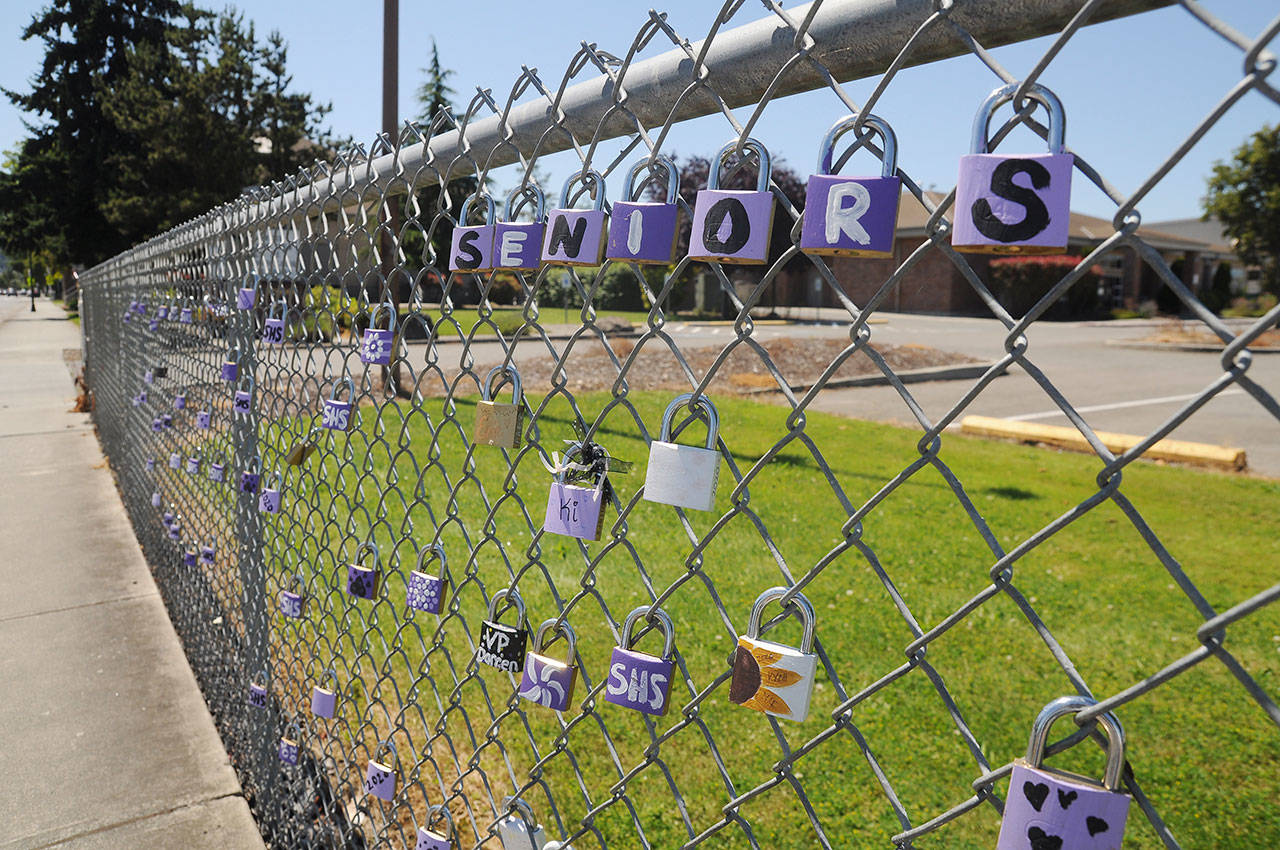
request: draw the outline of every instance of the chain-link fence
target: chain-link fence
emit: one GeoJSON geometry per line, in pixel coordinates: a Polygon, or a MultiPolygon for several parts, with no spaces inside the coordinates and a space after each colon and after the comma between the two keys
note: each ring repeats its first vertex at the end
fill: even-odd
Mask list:
{"type": "MultiPolygon", "coordinates": [[[[985,256],[955,250],[969,205],[920,189],[907,154],[884,173],[924,214],[919,246],[864,260],[800,248],[812,215],[820,245],[874,249],[874,217],[838,201],[801,207],[777,181],[750,196],[764,148],[748,141],[779,96],[825,87],[834,119],[855,115],[833,165],[860,146],[883,158],[890,138],[871,116],[901,69],[967,52],[985,64],[1005,97],[1019,106],[990,122],[992,149],[1020,125],[1054,142],[1038,79],[1082,26],[1167,4],[1155,1],[1010,0],[876,3],[848,0],[787,10],[769,1],[764,21],[728,2],[704,41],[692,43],[652,12],[622,58],[585,43],[556,86],[526,68],[504,104],[482,90],[466,108],[265,186],[93,269],[82,279],[88,373],[99,429],[133,522],[265,837],[277,847],[411,846],[432,829],[459,847],[540,846],[545,837],[581,847],[989,846],[1016,794],[1008,779],[1039,709],[1064,692],[1097,699],[1071,710],[1081,729],[1048,748],[1056,759],[1102,777],[1099,718],[1133,715],[1121,785],[1134,801],[1126,838],[1132,846],[1180,846],[1174,835],[1276,837],[1274,658],[1228,649],[1228,636],[1280,595],[1272,560],[1261,551],[1248,594],[1185,567],[1121,480],[1138,457],[1227,387],[1239,387],[1279,419],[1276,397],[1249,377],[1251,343],[1278,321],[1276,308],[1237,334],[1206,308],[1139,231],[1138,203],[1246,92],[1280,100],[1267,80],[1280,19],[1251,39],[1188,0],[1181,11],[1238,49],[1244,73],[1194,131],[1126,197],[1076,153],[1073,172],[1115,201],[1114,230],[1018,317],[990,289],[985,256]],[[1113,455],[1035,361],[1036,320],[1085,284],[1089,270],[1128,250],[1221,342],[1221,375],[1129,452],[1113,455]],[[940,419],[926,415],[870,321],[915,268],[940,261],[1004,327],[1004,352],[940,419]],[[1027,372],[1089,441],[1097,456],[1049,520],[1023,529],[974,488],[1007,473],[1005,498],[1087,462],[1052,458],[1007,468],[942,434],[1009,367],[1027,372]],[[809,281],[841,315],[818,369],[799,375],[752,319],[789,277],[809,281]],[[718,181],[738,193],[692,198],[657,160],[672,127],[685,120],[723,123],[731,144],[718,181]],[[914,432],[839,422],[810,410],[859,361],[897,390],[914,432]],[[1195,622],[1180,636],[1199,645],[1172,656],[1115,625],[1152,617],[1138,591],[1148,582],[1195,622]],[[538,220],[537,160],[566,150],[582,165],[566,199],[585,209],[538,220]],[[1231,769],[1182,784],[1180,735],[1162,735],[1160,718],[1213,717],[1200,743],[1231,769]],[[987,49],[1041,35],[1056,36],[1029,74],[1015,78],[987,49]],[[1042,580],[1088,560],[1076,531],[1099,537],[1106,564],[1053,599],[1042,580]],[[671,316],[694,307],[730,315],[714,345],[693,345],[671,316]],[[609,316],[602,305],[630,297],[643,316],[633,326],[609,316]],[[636,166],[634,209],[604,195],[636,166]],[[840,81],[878,78],[867,102],[855,103],[840,81]],[[494,187],[501,167],[515,170],[512,204],[494,187]],[[781,589],[761,612],[752,603],[771,586],[781,589]]],[[[1036,238],[999,230],[1031,203],[988,211],[979,241],[1032,246],[1036,238]]],[[[1050,827],[1033,826],[1010,847],[1105,846],[1054,842],[1050,827]]],[[[840,197],[880,206],[870,179],[840,197]]]]}

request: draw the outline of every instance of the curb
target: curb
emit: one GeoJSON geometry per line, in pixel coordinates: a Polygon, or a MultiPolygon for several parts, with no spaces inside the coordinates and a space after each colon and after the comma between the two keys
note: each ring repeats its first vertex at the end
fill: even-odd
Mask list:
{"type": "MultiPolygon", "coordinates": [[[[1221,353],[1227,344],[1223,343],[1219,345],[1192,343],[1163,343],[1121,340],[1107,340],[1105,344],[1111,347],[1150,350],[1197,352],[1210,352],[1221,353]]],[[[1280,347],[1272,346],[1250,346],[1245,349],[1254,354],[1273,354],[1280,353],[1280,347]]]]}
{"type": "MultiPolygon", "coordinates": [[[[921,382],[978,378],[985,375],[998,361],[989,363],[978,362],[936,367],[929,367],[895,373],[899,380],[904,384],[921,382]]],[[[891,382],[883,373],[829,381],[823,385],[823,389],[850,388],[887,385],[891,382]]],[[[776,388],[759,388],[748,391],[745,395],[755,395],[781,392],[776,388]]],[[[805,391],[814,387],[813,383],[790,384],[791,391],[805,391]]]]}
{"type": "MultiPolygon", "coordinates": [[[[1092,453],[1094,449],[1074,427],[1045,425],[983,416],[966,416],[961,423],[961,433],[973,435],[1047,444],[1092,453]]],[[[1177,440],[1162,439],[1143,452],[1142,457],[1241,471],[1248,466],[1245,449],[1177,440]]],[[[1096,435],[1108,449],[1118,455],[1130,450],[1146,438],[1140,436],[1097,431],[1096,435]]]]}

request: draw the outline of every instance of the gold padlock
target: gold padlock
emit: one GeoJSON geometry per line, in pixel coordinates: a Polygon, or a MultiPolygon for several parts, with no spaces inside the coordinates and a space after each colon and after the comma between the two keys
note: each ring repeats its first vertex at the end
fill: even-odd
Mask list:
{"type": "Polygon", "coordinates": [[[300,466],[317,450],[317,446],[313,439],[317,429],[313,428],[307,437],[292,445],[285,456],[286,463],[291,466],[300,466]]]}
{"type": "Polygon", "coordinates": [[[510,449],[519,448],[523,440],[523,429],[524,409],[519,374],[513,366],[498,366],[489,371],[482,388],[482,399],[477,405],[474,440],[478,444],[510,449]],[[512,401],[508,403],[492,402],[495,376],[502,379],[497,386],[501,388],[502,382],[509,382],[512,387],[512,401]]]}

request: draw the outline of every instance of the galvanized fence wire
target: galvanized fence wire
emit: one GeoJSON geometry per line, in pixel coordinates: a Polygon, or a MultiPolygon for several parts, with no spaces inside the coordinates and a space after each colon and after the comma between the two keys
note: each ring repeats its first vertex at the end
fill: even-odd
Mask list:
{"type": "MultiPolygon", "coordinates": [[[[841,759],[865,764],[900,828],[873,839],[903,847],[984,806],[1003,812],[1000,784],[1012,765],[991,763],[969,720],[975,706],[951,693],[928,648],[995,600],[1011,600],[1058,666],[1062,690],[1098,698],[1076,721],[1085,727],[1050,751],[1078,744],[1092,718],[1140,698],[1214,657],[1277,726],[1280,707],[1224,643],[1230,627],[1280,597],[1279,583],[1222,611],[1212,605],[1123,491],[1123,470],[1227,387],[1239,387],[1280,421],[1276,397],[1249,376],[1251,342],[1280,319],[1278,307],[1238,334],[1205,307],[1138,232],[1140,202],[1240,98],[1253,91],[1280,104],[1267,45],[1280,29],[1280,17],[1254,38],[1241,34],[1194,1],[1179,4],[1206,32],[1239,48],[1241,79],[1127,198],[1076,151],[1075,170],[1115,202],[1114,232],[1023,316],[1010,315],[950,240],[954,192],[939,201],[910,178],[908,154],[897,168],[903,185],[930,213],[926,239],[863,304],[853,303],[826,260],[800,252],[801,213],[774,182],[777,214],[789,216],[791,245],[744,288],[717,262],[706,266],[736,314],[730,334],[707,369],[695,368],[667,327],[674,289],[693,267],[684,255],[657,282],[627,266],[652,309],[629,350],[593,307],[602,280],[559,265],[517,275],[522,327],[502,329],[490,298],[496,276],[449,272],[431,237],[461,216],[454,196],[425,189],[516,163],[527,186],[540,156],[571,149],[583,166],[617,181],[638,158],[659,153],[679,120],[721,120],[742,146],[779,95],[824,86],[836,115],[870,115],[901,69],[946,55],[970,52],[991,70],[994,85],[1018,82],[1017,108],[992,136],[993,147],[1020,124],[1048,137],[1027,92],[1084,24],[1158,4],[1132,3],[1118,11],[1092,0],[1055,19],[1066,4],[907,3],[891,15],[903,38],[874,46],[879,83],[864,104],[854,102],[825,57],[856,53],[860,44],[819,42],[824,3],[789,10],[767,0],[768,48],[735,80],[711,57],[750,13],[728,1],[702,43],[692,43],[654,12],[619,55],[585,42],[555,87],[526,67],[503,102],[481,89],[465,108],[275,181],[104,263],[82,276],[87,368],[98,426],[133,522],[246,792],[271,846],[411,846],[416,828],[453,829],[456,846],[496,846],[500,820],[530,815],[506,799],[522,797],[549,835],[574,846],[654,846],[655,811],[690,845],[768,846],[757,833],[783,791],[809,833],[796,843],[846,847],[808,791],[842,741],[841,759]],[[604,659],[579,651],[576,700],[550,727],[515,693],[517,681],[476,664],[478,615],[497,591],[516,589],[542,617],[607,632],[612,644],[633,604],[662,608],[698,600],[733,645],[748,613],[720,602],[732,574],[704,568],[729,525],[751,527],[786,592],[783,608],[848,556],[863,559],[913,639],[884,649],[874,673],[827,657],[820,623],[814,648],[830,695],[814,705],[830,722],[804,737],[783,721],[752,714],[732,722],[770,724],[771,765],[762,773],[736,762],[736,743],[708,720],[712,702],[725,700],[731,669],[707,665],[723,651],[675,640],[674,711],[657,719],[604,706],[604,659]],[[695,400],[708,393],[733,353],[752,352],[791,411],[768,451],[748,463],[720,438],[729,506],[709,524],[671,508],[663,559],[635,541],[633,519],[643,496],[635,476],[615,481],[624,495],[599,544],[571,546],[569,570],[542,529],[544,466],[572,434],[548,415],[566,409],[585,437],[608,445],[611,429],[626,427],[648,442],[657,436],[631,399],[638,357],[654,347],[670,353],[695,400]],[[1112,454],[1035,360],[1034,325],[1094,264],[1124,248],[1134,249],[1222,344],[1222,374],[1127,453],[1112,454]],[[1114,693],[1096,695],[1017,580],[1019,561],[1106,501],[1118,507],[1201,618],[1196,649],[1114,693]],[[1093,493],[1015,545],[1004,546],[942,454],[943,433],[997,377],[1015,365],[1035,380],[1102,459],[1093,493]],[[914,265],[942,254],[1005,327],[1004,354],[940,419],[931,419],[877,348],[869,321],[914,265]],[[943,617],[920,620],[862,532],[884,502],[924,470],[935,470],[989,553],[989,581],[943,617]],[[858,504],[806,429],[808,409],[844,362],[870,357],[920,428],[917,456],[858,504]],[[922,678],[972,762],[972,779],[943,810],[915,811],[857,722],[860,705],[922,678]],[[813,385],[796,389],[755,335],[752,313],[784,267],[801,256],[847,313],[848,343],[813,385]],[[750,490],[786,451],[800,451],[814,467],[806,486],[835,500],[846,518],[831,549],[812,563],[789,562],[750,490]],[[542,358],[554,364],[546,395],[527,394],[525,445],[502,453],[472,445],[472,405],[489,368],[542,358]],[[343,594],[346,567],[373,541],[388,593],[399,593],[428,545],[447,541],[449,594],[438,618],[343,594]],[[367,366],[336,326],[377,325],[384,302],[399,308],[397,355],[389,367],[367,366]],[[1044,31],[1048,20],[1057,37],[1024,77],[1002,67],[976,35],[975,20],[999,43],[1044,31]],[[617,375],[595,415],[583,410],[573,387],[575,352],[597,345],[617,375]],[[551,274],[562,274],[583,305],[574,328],[556,330],[535,294],[551,274]],[[317,431],[319,409],[352,379],[353,431],[317,431]],[[638,54],[668,40],[677,53],[659,103],[638,54]],[[281,491],[288,509],[266,515],[237,483],[245,470],[281,491]],[[365,766],[386,760],[400,783],[391,803],[364,793],[365,766]],[[721,798],[691,801],[682,786],[693,763],[713,776],[721,798]],[[340,690],[336,719],[315,718],[308,707],[315,684],[340,690]],[[281,591],[302,591],[304,617],[281,619],[275,605],[281,591]],[[302,754],[295,768],[276,757],[279,737],[297,738],[302,754]],[[573,85],[581,78],[599,80],[588,120],[573,85]],[[263,343],[265,321],[285,318],[285,344],[263,343]],[[159,306],[193,307],[191,323],[156,318],[159,306]],[[310,440],[319,450],[295,467],[284,454],[310,440]],[[644,723],[639,750],[619,740],[619,729],[644,723]],[[256,309],[236,309],[236,291],[257,285],[256,309]],[[245,703],[250,682],[267,688],[266,710],[245,703]],[[212,546],[213,562],[183,565],[184,552],[212,546]],[[635,575],[628,595],[611,579],[626,563],[635,575]],[[232,412],[233,390],[252,392],[251,410],[232,412]],[[240,377],[229,384],[219,370],[234,352],[240,377]],[[602,162],[601,143],[622,137],[621,152],[602,162]],[[210,429],[193,427],[194,411],[210,412],[210,429]],[[173,512],[176,537],[157,519],[173,512]]],[[[1123,785],[1160,842],[1180,846],[1142,789],[1143,764],[1130,763],[1123,785]]],[[[859,4],[826,3],[828,13],[858,12],[859,4]]]]}

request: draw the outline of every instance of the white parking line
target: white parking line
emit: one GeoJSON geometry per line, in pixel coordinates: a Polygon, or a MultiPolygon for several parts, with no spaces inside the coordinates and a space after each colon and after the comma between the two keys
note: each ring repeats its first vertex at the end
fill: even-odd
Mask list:
{"type": "MultiPolygon", "coordinates": [[[[1201,393],[1191,393],[1183,395],[1170,396],[1080,407],[1075,408],[1078,413],[1085,413],[1189,401],[1199,397],[1201,393]]],[[[1066,416],[1061,409],[1053,410],[1007,417],[1003,417],[1015,421],[1026,421],[1051,418],[1057,416],[1066,416]]],[[[1238,388],[1231,388],[1218,393],[1218,397],[1244,394],[1245,390],[1238,388]]]]}

